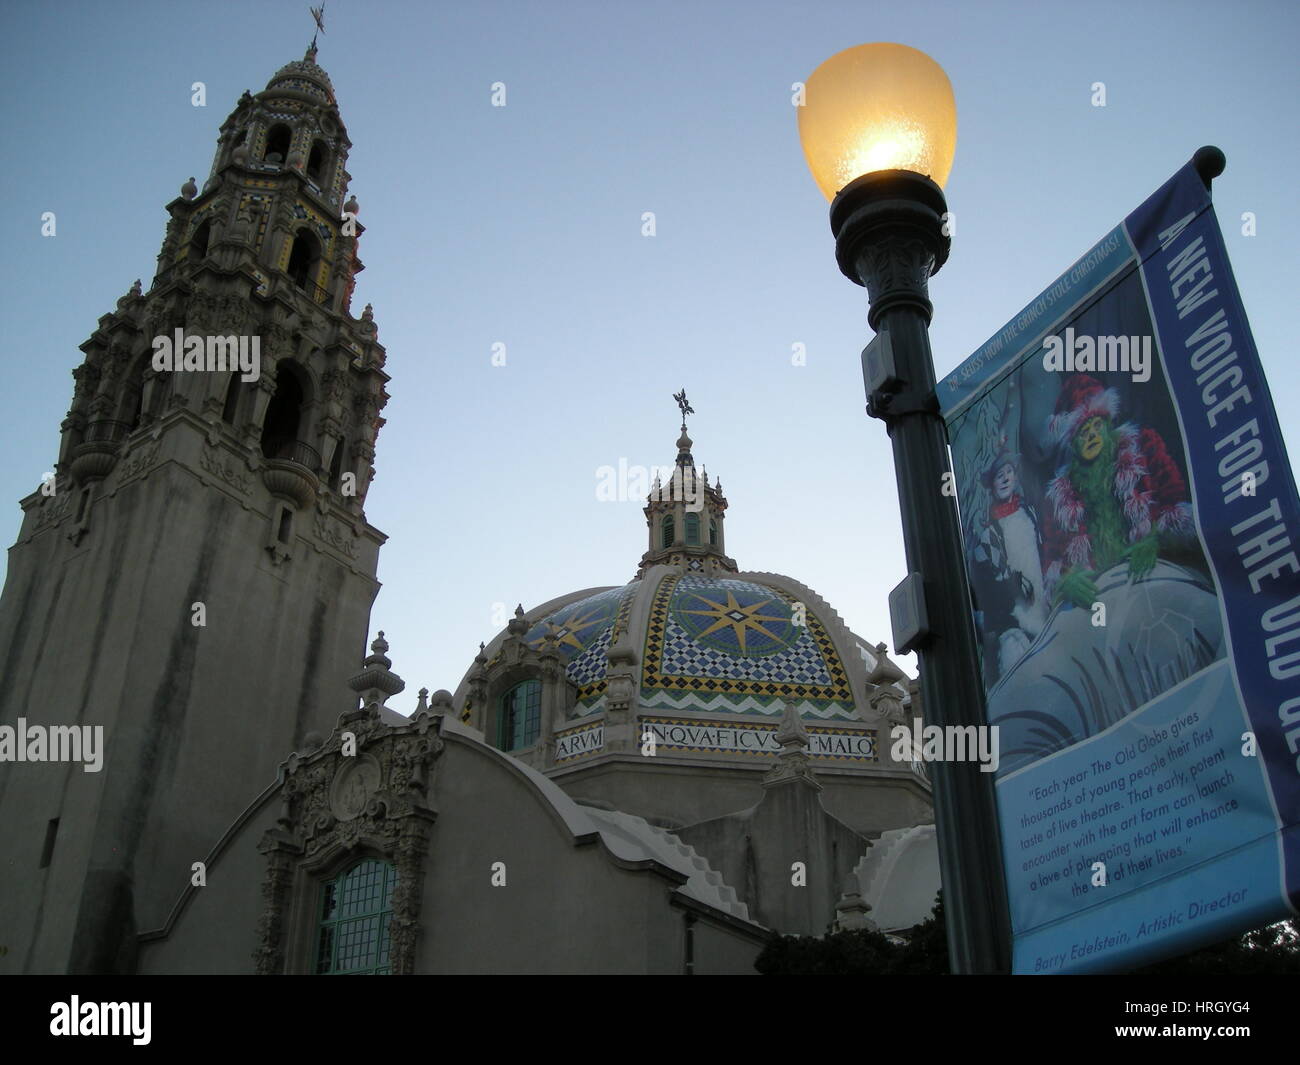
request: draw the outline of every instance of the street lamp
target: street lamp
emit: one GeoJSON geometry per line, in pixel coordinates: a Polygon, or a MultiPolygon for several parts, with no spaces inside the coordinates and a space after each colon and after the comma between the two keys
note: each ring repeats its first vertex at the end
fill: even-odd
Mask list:
{"type": "MultiPolygon", "coordinates": [[[[918,653],[927,725],[985,725],[983,689],[943,421],[939,413],[928,330],[933,311],[927,281],[948,259],[951,226],[943,191],[955,149],[956,115],[951,86],[941,67],[922,52],[899,44],[875,43],[847,49],[826,60],[808,79],[798,122],[804,151],[815,180],[831,203],[830,217],[840,271],[869,292],[868,322],[878,336],[862,355],[870,415],[886,422],[893,447],[909,577],[890,595],[897,651],[918,653]]],[[[976,761],[938,762],[930,767],[952,970],[959,973],[1009,971],[1010,936],[992,774],[981,772],[976,761]]]]}

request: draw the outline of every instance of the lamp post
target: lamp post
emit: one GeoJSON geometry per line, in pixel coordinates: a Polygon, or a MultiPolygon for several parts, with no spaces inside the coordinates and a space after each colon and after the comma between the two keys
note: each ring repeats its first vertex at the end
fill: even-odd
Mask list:
{"type": "MultiPolygon", "coordinates": [[[[942,69],[925,54],[902,45],[878,43],[853,47],[828,59],[807,79],[805,105],[799,109],[800,136],[813,177],[831,202],[830,216],[840,271],[869,292],[869,324],[878,336],[862,355],[870,415],[885,421],[893,447],[909,577],[890,595],[897,651],[918,651],[927,725],[985,725],[984,700],[970,600],[948,458],[946,428],[939,413],[928,330],[932,312],[927,281],[947,260],[950,244],[947,208],[941,186],[947,179],[955,147],[956,117],[951,85],[942,69]]],[[[954,973],[1008,972],[1010,936],[992,773],[982,773],[976,761],[937,762],[931,772],[951,964],[954,973]]]]}

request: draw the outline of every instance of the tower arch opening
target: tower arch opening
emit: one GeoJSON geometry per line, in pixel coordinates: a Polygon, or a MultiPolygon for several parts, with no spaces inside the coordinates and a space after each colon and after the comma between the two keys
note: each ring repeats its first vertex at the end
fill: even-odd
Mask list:
{"type": "Polygon", "coordinates": [[[306,403],[306,393],[298,372],[291,360],[281,360],[277,368],[274,393],[267,408],[262,431],[262,452],[266,458],[293,458],[302,447],[300,441],[306,403]]]}
{"type": "Polygon", "coordinates": [[[306,229],[301,229],[295,236],[286,270],[290,278],[297,287],[307,290],[309,281],[314,288],[316,271],[319,264],[321,249],[319,240],[306,229]]]}
{"type": "Polygon", "coordinates": [[[328,164],[328,151],[323,141],[318,139],[313,142],[309,156],[306,171],[308,179],[320,186],[328,164]]]}
{"type": "Polygon", "coordinates": [[[266,145],[263,157],[265,163],[278,166],[282,166],[287,158],[292,140],[292,132],[288,126],[282,123],[274,126],[267,134],[266,145]]]}

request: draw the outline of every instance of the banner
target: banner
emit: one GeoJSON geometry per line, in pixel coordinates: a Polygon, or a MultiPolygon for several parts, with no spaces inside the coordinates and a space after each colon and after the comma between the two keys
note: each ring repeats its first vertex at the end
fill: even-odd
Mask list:
{"type": "Polygon", "coordinates": [[[938,386],[951,446],[990,722],[1000,728],[997,793],[1013,931],[1013,969],[1018,973],[1116,971],[1140,966],[1293,915],[1300,893],[1300,500],[1207,188],[1189,163],[938,386]]]}

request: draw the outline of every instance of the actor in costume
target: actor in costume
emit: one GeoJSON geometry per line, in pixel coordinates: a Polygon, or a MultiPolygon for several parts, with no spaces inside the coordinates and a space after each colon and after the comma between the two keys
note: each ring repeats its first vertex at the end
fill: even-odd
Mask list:
{"type": "Polygon", "coordinates": [[[1020,456],[1010,451],[1004,443],[981,476],[981,482],[992,493],[986,522],[974,550],[973,575],[978,606],[983,613],[986,679],[990,686],[1020,660],[1043,628],[1047,614],[1045,589],[1040,552],[1042,538],[1037,514],[1020,491],[1020,456]]]}
{"type": "Polygon", "coordinates": [[[1044,558],[1052,560],[1045,573],[1045,587],[1053,602],[1065,601],[1086,609],[1097,600],[1097,575],[1127,559],[1130,583],[1149,573],[1162,553],[1193,541],[1195,532],[1186,484],[1158,431],[1128,422],[1117,424],[1120,405],[1118,394],[1086,373],[1067,376],[1048,426],[1048,436],[1062,448],[1063,459],[1048,487],[1044,558]]]}

